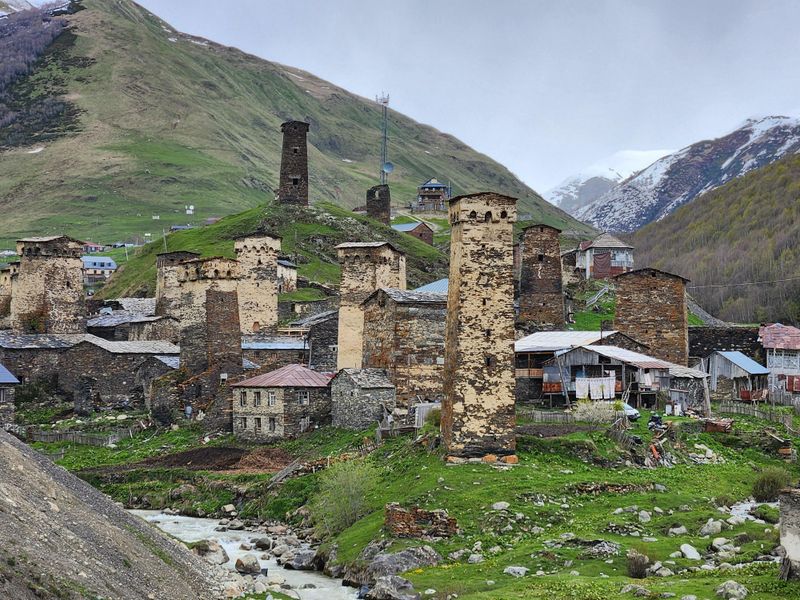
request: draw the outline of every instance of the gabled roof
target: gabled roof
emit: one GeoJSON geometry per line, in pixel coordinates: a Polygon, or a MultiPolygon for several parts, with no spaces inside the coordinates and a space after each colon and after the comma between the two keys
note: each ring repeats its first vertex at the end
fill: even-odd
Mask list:
{"type": "Polygon", "coordinates": [[[117,266],[116,262],[111,257],[92,255],[81,257],[84,268],[90,268],[111,270],[115,270],[117,266]],[[98,264],[102,262],[104,266],[98,264]]]}
{"type": "Polygon", "coordinates": [[[154,354],[158,355],[179,354],[181,348],[169,342],[158,340],[128,341],[110,341],[90,334],[86,334],[84,341],[101,348],[113,354],[154,354]]]}
{"type": "Polygon", "coordinates": [[[534,333],[515,341],[515,352],[553,352],[566,349],[593,344],[618,332],[614,331],[562,331],[545,331],[534,333]]]}
{"type": "Polygon", "coordinates": [[[614,279],[619,279],[627,277],[644,275],[649,273],[652,276],[661,275],[682,280],[687,284],[690,280],[679,275],[658,269],[651,267],[646,267],[644,268],[638,269],[622,273],[614,276],[614,279]]]}
{"type": "Polygon", "coordinates": [[[790,326],[783,325],[779,323],[762,325],[759,330],[759,340],[764,348],[773,349],[785,349],[796,350],[800,349],[800,329],[790,326]]]}
{"type": "Polygon", "coordinates": [[[324,322],[333,318],[338,318],[338,310],[329,310],[326,311],[307,316],[303,318],[294,321],[290,323],[290,326],[297,327],[309,327],[316,324],[324,322]]]}
{"type": "Polygon", "coordinates": [[[421,226],[433,231],[426,223],[419,221],[415,221],[417,222],[409,223],[395,224],[391,226],[393,230],[400,232],[410,232],[416,229],[421,226]]]}
{"type": "Polygon", "coordinates": [[[20,384],[19,380],[5,367],[0,363],[0,384],[20,384]]]}
{"type": "Polygon", "coordinates": [[[742,353],[738,351],[717,351],[716,353],[722,356],[746,372],[751,375],[765,375],[769,374],[769,369],[768,369],[742,353]]]}
{"type": "Polygon", "coordinates": [[[387,371],[383,369],[370,368],[362,369],[355,369],[347,368],[339,371],[334,378],[335,379],[345,376],[349,377],[359,387],[363,389],[394,389],[394,384],[389,380],[387,371]]]}
{"type": "Polygon", "coordinates": [[[70,348],[85,340],[86,335],[82,334],[17,334],[7,330],[0,331],[0,348],[11,349],[65,349],[70,348]]]}
{"type": "Polygon", "coordinates": [[[28,243],[43,243],[63,239],[82,245],[84,245],[84,242],[70,237],[65,235],[55,235],[53,236],[48,236],[30,237],[18,239],[17,242],[28,243]]]}
{"type": "Polygon", "coordinates": [[[149,322],[161,320],[166,318],[162,316],[146,315],[141,314],[122,310],[124,311],[114,311],[110,314],[102,314],[98,316],[90,318],[87,322],[87,327],[115,327],[123,324],[134,323],[149,322]]]}
{"type": "Polygon", "coordinates": [[[392,244],[387,241],[379,241],[375,242],[347,242],[340,244],[335,247],[337,249],[370,248],[379,248],[385,246],[389,246],[393,250],[399,253],[404,254],[404,253],[396,248],[392,244]]]}
{"type": "Polygon", "coordinates": [[[447,186],[438,181],[436,178],[432,178],[423,183],[418,187],[441,188],[446,188],[447,186]]]}
{"type": "Polygon", "coordinates": [[[585,251],[590,248],[612,248],[633,249],[633,247],[613,236],[607,233],[602,233],[591,241],[581,242],[580,249],[585,251]]]}
{"type": "Polygon", "coordinates": [[[268,337],[256,336],[243,336],[242,349],[247,350],[307,350],[308,346],[304,339],[300,337],[290,336],[272,336],[268,337]]]}
{"type": "Polygon", "coordinates": [[[419,292],[426,292],[443,293],[447,295],[449,286],[449,278],[443,278],[427,284],[417,288],[412,291],[419,292]]]}
{"type": "Polygon", "coordinates": [[[402,290],[395,288],[379,288],[364,300],[364,305],[375,296],[381,293],[385,294],[396,303],[401,304],[442,304],[444,309],[447,302],[447,293],[428,292],[413,290],[402,290]]]}
{"type": "MultiPolygon", "coordinates": [[[[591,351],[602,356],[633,366],[646,369],[664,369],[669,370],[675,364],[660,359],[614,346],[591,345],[581,346],[582,349],[591,351]]],[[[562,353],[567,353],[576,349],[574,348],[569,350],[566,350],[562,353]]]]}
{"type": "Polygon", "coordinates": [[[233,387],[327,387],[332,375],[311,370],[299,364],[290,364],[274,371],[264,374],[236,383],[232,384],[233,387]]]}

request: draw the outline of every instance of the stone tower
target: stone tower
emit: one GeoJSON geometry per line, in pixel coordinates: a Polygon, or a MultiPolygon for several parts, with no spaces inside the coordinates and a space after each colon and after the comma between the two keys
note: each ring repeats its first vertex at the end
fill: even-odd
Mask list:
{"type": "Polygon", "coordinates": [[[282,124],[283,139],[279,186],[277,195],[278,203],[308,206],[308,174],[307,133],[309,129],[309,124],[301,121],[289,121],[282,124]]]}
{"type": "Polygon", "coordinates": [[[174,251],[158,254],[156,259],[157,269],[156,289],[155,293],[156,301],[155,315],[179,318],[180,314],[179,298],[180,294],[178,283],[178,264],[183,261],[199,258],[199,253],[185,251],[174,251]]]}
{"type": "Polygon", "coordinates": [[[65,236],[24,238],[17,241],[17,253],[20,257],[19,269],[14,283],[10,309],[12,329],[18,333],[78,334],[86,333],[86,310],[83,283],[82,242],[65,236]]]}
{"type": "Polygon", "coordinates": [[[491,192],[483,192],[450,199],[449,212],[452,229],[445,352],[444,387],[441,427],[445,449],[452,455],[470,457],[492,454],[502,456],[515,454],[515,424],[514,321],[513,224],[516,219],[516,199],[491,192]]]}
{"type": "Polygon", "coordinates": [[[249,334],[276,329],[278,318],[278,266],[277,261],[281,246],[280,238],[266,235],[241,237],[235,241],[235,249],[240,269],[241,279],[238,287],[239,319],[242,333],[249,334]]]}
{"type": "Polygon", "coordinates": [[[362,364],[364,315],[361,304],[377,289],[383,287],[406,289],[406,272],[405,255],[387,242],[353,242],[337,245],[338,256],[341,267],[340,301],[338,331],[338,348],[337,369],[348,368],[361,368],[362,364]]]}
{"type": "Polygon", "coordinates": [[[521,238],[521,271],[519,293],[519,323],[527,331],[563,330],[565,323],[559,236],[560,230],[544,224],[536,224],[524,228],[521,238]]]}
{"type": "Polygon", "coordinates": [[[680,276],[651,268],[645,268],[621,274],[613,278],[616,288],[616,312],[614,322],[614,328],[650,348],[649,353],[661,359],[686,366],[688,359],[688,319],[686,299],[686,284],[688,280],[680,276]]]}
{"type": "Polygon", "coordinates": [[[391,220],[391,203],[390,190],[388,184],[381,184],[368,189],[366,193],[366,207],[368,216],[388,226],[391,220]]]}

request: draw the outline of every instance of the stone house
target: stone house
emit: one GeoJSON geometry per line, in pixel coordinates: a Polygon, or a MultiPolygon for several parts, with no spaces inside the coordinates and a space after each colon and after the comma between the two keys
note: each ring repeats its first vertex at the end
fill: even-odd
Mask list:
{"type": "Polygon", "coordinates": [[[294,437],[320,426],[330,424],[331,414],[330,375],[313,371],[301,365],[293,364],[265,374],[259,375],[231,385],[232,395],[233,432],[237,437],[256,440],[265,440],[294,437]]]}
{"type": "Polygon", "coordinates": [[[611,277],[634,270],[633,247],[607,233],[602,233],[593,240],[582,242],[576,250],[575,259],[575,266],[585,279],[599,279],[611,277]]]}
{"type": "Polygon", "coordinates": [[[15,409],[14,401],[15,395],[15,388],[21,382],[5,367],[0,363],[0,424],[13,422],[15,409]]]}
{"type": "Polygon", "coordinates": [[[148,315],[122,310],[90,317],[87,322],[87,333],[112,341],[164,340],[176,343],[179,339],[179,321],[173,317],[148,315]]]}
{"type": "Polygon", "coordinates": [[[290,327],[305,332],[309,354],[308,365],[313,370],[324,372],[335,372],[337,363],[338,341],[338,310],[328,310],[290,323],[290,327]]]}
{"type": "Polygon", "coordinates": [[[298,269],[296,264],[285,258],[279,258],[277,261],[277,293],[279,294],[292,292],[296,290],[298,286],[298,269]]]}
{"type": "Polygon", "coordinates": [[[57,387],[62,367],[62,356],[70,348],[81,342],[86,338],[86,334],[17,334],[4,329],[0,334],[0,363],[4,364],[22,383],[40,383],[57,387]]]}
{"type": "Polygon", "coordinates": [[[356,430],[364,429],[374,426],[394,410],[396,401],[395,387],[390,380],[386,371],[382,369],[341,369],[331,381],[332,423],[334,427],[356,430]]]}
{"type": "Polygon", "coordinates": [[[295,336],[243,336],[241,344],[243,356],[254,363],[260,365],[262,369],[269,371],[275,370],[291,364],[309,364],[309,345],[305,337],[295,336]]]}
{"type": "Polygon", "coordinates": [[[380,288],[363,302],[364,325],[363,364],[365,368],[385,369],[396,388],[397,406],[408,408],[417,402],[441,401],[443,393],[444,347],[445,325],[447,313],[447,294],[408,291],[391,288],[380,288]]]}
{"type": "Polygon", "coordinates": [[[397,224],[391,226],[393,230],[412,236],[424,242],[429,245],[433,245],[433,237],[434,233],[430,226],[423,222],[419,221],[418,222],[397,224]]]}

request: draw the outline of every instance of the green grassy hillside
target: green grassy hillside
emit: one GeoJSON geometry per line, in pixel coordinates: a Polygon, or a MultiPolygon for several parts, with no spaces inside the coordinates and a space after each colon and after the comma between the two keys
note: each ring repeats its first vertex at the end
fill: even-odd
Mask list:
{"type": "MultiPolygon", "coordinates": [[[[32,125],[19,146],[0,129],[0,202],[5,217],[0,224],[0,243],[22,235],[62,232],[102,242],[141,237],[148,232],[155,238],[168,226],[236,213],[257,206],[272,197],[279,167],[280,123],[291,118],[308,121],[311,201],[328,201],[347,208],[363,204],[365,189],[375,184],[380,144],[380,113],[376,104],[297,69],[266,61],[231,48],[175,32],[168,25],[129,0],[81,0],[81,10],[69,16],[70,30],[60,36],[41,59],[35,72],[12,87],[12,102],[21,107],[44,94],[67,100],[69,109],[49,122],[32,125]],[[185,216],[184,206],[194,204],[195,216],[185,216]]],[[[397,167],[390,180],[394,203],[404,206],[413,196],[417,184],[432,176],[451,181],[457,194],[489,189],[520,197],[520,212],[567,230],[588,231],[586,227],[546,202],[501,165],[446,134],[391,111],[389,155],[397,167]]]]}
{"type": "Polygon", "coordinates": [[[680,274],[690,279],[689,291],[704,308],[719,318],[741,322],[778,321],[797,324],[800,320],[800,165],[800,156],[792,155],[709,192],[677,210],[663,220],[640,229],[631,239],[637,253],[637,265],[650,265],[680,274]]]}

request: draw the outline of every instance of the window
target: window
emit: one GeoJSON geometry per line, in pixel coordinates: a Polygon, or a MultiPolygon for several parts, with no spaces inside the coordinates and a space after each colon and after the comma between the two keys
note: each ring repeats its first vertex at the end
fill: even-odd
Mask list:
{"type": "Polygon", "coordinates": [[[309,391],[305,390],[297,391],[297,395],[299,402],[300,405],[305,405],[309,404],[310,396],[309,391]]]}
{"type": "Polygon", "coordinates": [[[247,397],[247,392],[243,390],[240,393],[239,401],[239,405],[242,407],[246,407],[247,397]]]}
{"type": "Polygon", "coordinates": [[[295,177],[293,177],[292,180],[292,185],[294,186],[298,186],[299,184],[299,178],[295,177]]]}
{"type": "Polygon", "coordinates": [[[538,257],[538,262],[543,262],[544,260],[544,256],[543,254],[539,254],[538,257]]]}
{"type": "Polygon", "coordinates": [[[259,406],[261,405],[261,392],[259,391],[255,391],[254,394],[254,406],[258,407],[259,406]]]}
{"type": "Polygon", "coordinates": [[[298,154],[299,152],[299,147],[293,147],[292,150],[293,154],[298,154]]]}
{"type": "Polygon", "coordinates": [[[259,417],[255,417],[254,420],[254,425],[255,433],[261,433],[262,427],[262,419],[259,417]]]}
{"type": "Polygon", "coordinates": [[[267,405],[270,406],[275,406],[276,402],[276,393],[273,391],[268,391],[267,394],[267,405]]]}
{"type": "Polygon", "coordinates": [[[274,417],[270,417],[268,423],[269,431],[271,432],[275,432],[276,430],[276,420],[274,417]]]}
{"type": "Polygon", "coordinates": [[[238,420],[238,428],[241,430],[245,430],[247,427],[247,418],[245,417],[239,417],[238,420]]]}

